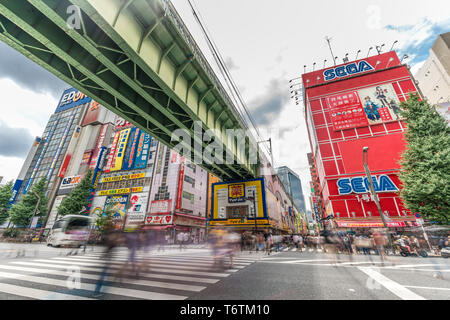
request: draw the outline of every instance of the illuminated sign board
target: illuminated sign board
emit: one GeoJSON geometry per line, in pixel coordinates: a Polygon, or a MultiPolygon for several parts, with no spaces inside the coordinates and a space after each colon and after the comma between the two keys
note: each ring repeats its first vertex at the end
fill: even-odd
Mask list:
{"type": "Polygon", "coordinates": [[[356,74],[374,70],[374,68],[366,61],[364,60],[360,60],[362,61],[352,63],[334,68],[328,69],[323,72],[324,80],[326,81],[330,81],[334,79],[339,78],[345,77],[356,74]]]}
{"type": "Polygon", "coordinates": [[[131,130],[132,129],[126,129],[122,131],[121,130],[115,156],[112,163],[110,171],[118,171],[122,169],[122,166],[125,154],[125,151],[128,140],[131,130]]]}
{"type": "Polygon", "coordinates": [[[68,177],[63,179],[61,183],[60,188],[61,189],[73,188],[74,187],[80,183],[82,179],[82,176],[71,176],[73,177],[68,177]]]}
{"type": "Polygon", "coordinates": [[[102,183],[107,182],[112,182],[124,180],[128,180],[137,179],[145,177],[145,172],[143,172],[141,173],[132,174],[126,175],[116,176],[110,177],[106,177],[102,179],[102,183]]]}
{"type": "Polygon", "coordinates": [[[228,186],[228,203],[244,202],[245,200],[245,185],[243,184],[233,184],[228,186]]]}
{"type": "MultiPolygon", "coordinates": [[[[369,185],[367,177],[355,177],[351,178],[342,178],[337,181],[338,191],[340,195],[344,195],[353,193],[357,193],[361,194],[370,192],[369,185]]],[[[398,187],[394,183],[387,175],[381,175],[378,177],[372,177],[374,188],[376,192],[395,192],[399,191],[398,187]]]]}
{"type": "Polygon", "coordinates": [[[136,187],[132,188],[127,188],[115,189],[105,190],[99,191],[99,196],[113,195],[118,194],[127,194],[131,192],[135,193],[144,191],[143,190],[143,187],[136,187]]]}
{"type": "Polygon", "coordinates": [[[65,91],[64,92],[60,100],[57,108],[55,111],[55,113],[61,112],[80,105],[83,104],[90,102],[92,99],[74,88],[72,88],[65,91]]]}

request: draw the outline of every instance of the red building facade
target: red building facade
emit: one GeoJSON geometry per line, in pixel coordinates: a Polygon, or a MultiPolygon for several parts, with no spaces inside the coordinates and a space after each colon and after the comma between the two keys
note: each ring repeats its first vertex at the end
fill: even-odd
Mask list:
{"type": "Polygon", "coordinates": [[[333,214],[335,226],[342,227],[373,227],[382,226],[382,221],[376,205],[369,193],[368,182],[364,172],[362,152],[363,147],[369,147],[368,155],[368,163],[380,201],[381,208],[387,218],[388,227],[403,227],[416,224],[414,216],[404,208],[398,193],[401,187],[398,175],[400,167],[398,161],[405,148],[405,143],[403,137],[406,127],[399,114],[401,102],[406,100],[410,92],[416,92],[417,88],[406,65],[402,65],[395,52],[386,53],[308,73],[302,75],[304,91],[305,113],[311,148],[320,186],[320,195],[326,217],[333,214]]]}

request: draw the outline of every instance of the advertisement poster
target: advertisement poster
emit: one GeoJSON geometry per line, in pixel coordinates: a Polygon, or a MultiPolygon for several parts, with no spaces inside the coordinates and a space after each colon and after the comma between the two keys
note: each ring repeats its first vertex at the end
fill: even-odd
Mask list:
{"type": "Polygon", "coordinates": [[[139,222],[144,221],[148,199],[148,193],[133,193],[135,194],[131,194],[130,199],[131,206],[128,211],[128,215],[127,222],[139,222]]]}
{"type": "Polygon", "coordinates": [[[101,107],[98,102],[92,100],[87,111],[86,112],[85,116],[81,125],[84,126],[95,122],[98,121],[99,116],[101,109],[101,107]]]}
{"type": "Polygon", "coordinates": [[[82,93],[76,89],[74,87],[63,92],[63,94],[60,100],[57,108],[55,111],[55,113],[61,112],[82,104],[84,104],[91,101],[91,98],[82,93]]]}
{"type": "Polygon", "coordinates": [[[125,156],[123,162],[122,170],[129,170],[133,169],[138,139],[140,135],[140,129],[138,128],[132,128],[130,133],[129,140],[125,153],[125,156]]]}
{"type": "Polygon", "coordinates": [[[146,167],[148,159],[150,146],[151,137],[148,133],[141,131],[137,148],[135,159],[134,169],[141,169],[146,167]]]}
{"type": "Polygon", "coordinates": [[[124,119],[119,116],[116,116],[115,122],[115,126],[114,130],[120,130],[128,127],[133,126],[133,124],[124,119]]]}
{"type": "Polygon", "coordinates": [[[391,83],[359,90],[358,93],[368,120],[369,124],[375,124],[400,119],[400,102],[391,83]]]}
{"type": "Polygon", "coordinates": [[[117,196],[110,196],[106,197],[104,211],[111,210],[113,213],[113,220],[117,220],[115,221],[122,220],[125,216],[126,212],[126,208],[128,201],[128,195],[119,195],[117,196]]]}
{"type": "Polygon", "coordinates": [[[245,185],[243,184],[234,184],[228,186],[228,203],[244,202],[246,201],[245,196],[245,185]]]}
{"type": "Polygon", "coordinates": [[[82,180],[82,176],[80,175],[77,176],[67,177],[62,180],[60,187],[60,189],[64,189],[73,188],[79,184],[82,180]]]}
{"type": "Polygon", "coordinates": [[[182,193],[184,176],[184,172],[185,164],[184,157],[182,157],[182,159],[179,171],[179,179],[178,183],[177,192],[176,209],[180,209],[181,207],[182,197],[182,193]]]}
{"type": "Polygon", "coordinates": [[[110,171],[112,172],[121,170],[125,153],[125,151],[131,129],[125,129],[120,132],[120,135],[116,150],[115,156],[112,163],[110,171]]]}
{"type": "Polygon", "coordinates": [[[106,200],[106,196],[98,196],[100,197],[95,197],[92,202],[91,211],[91,216],[97,217],[98,216],[103,214],[103,209],[105,205],[106,200]]]}
{"type": "Polygon", "coordinates": [[[105,174],[106,173],[110,172],[110,171],[112,164],[113,161],[115,157],[115,153],[117,145],[119,140],[120,134],[120,132],[116,132],[114,138],[113,142],[111,146],[110,152],[109,154],[107,163],[104,169],[105,174]]]}
{"type": "Polygon", "coordinates": [[[168,225],[172,224],[173,220],[173,216],[171,215],[160,215],[156,216],[147,216],[145,219],[145,224],[148,225],[168,225]]]}
{"type": "Polygon", "coordinates": [[[91,157],[89,167],[91,168],[95,168],[98,158],[100,150],[103,145],[105,141],[106,134],[108,129],[108,124],[103,124],[100,129],[100,133],[97,140],[96,144],[91,157]]]}

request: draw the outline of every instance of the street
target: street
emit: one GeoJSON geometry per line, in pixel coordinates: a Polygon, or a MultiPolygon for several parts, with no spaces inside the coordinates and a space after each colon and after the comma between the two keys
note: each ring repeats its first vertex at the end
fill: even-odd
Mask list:
{"type": "MultiPolygon", "coordinates": [[[[299,252],[289,249],[269,255],[245,251],[236,255],[233,268],[225,270],[212,269],[211,251],[199,245],[180,250],[174,246],[159,252],[155,250],[151,254],[149,271],[145,272],[137,279],[124,278],[120,283],[112,277],[112,272],[121,266],[127,259],[128,251],[124,247],[115,252],[101,296],[94,296],[93,291],[103,267],[101,247],[88,247],[84,253],[80,249],[76,255],[66,255],[72,250],[47,247],[43,244],[11,244],[1,243],[0,248],[0,299],[80,300],[91,299],[114,300],[149,299],[154,300],[377,300],[433,300],[450,298],[450,260],[439,257],[426,258],[389,256],[383,267],[377,255],[340,256],[335,265],[324,252],[299,252]]],[[[143,256],[138,252],[138,259],[143,256]]]]}

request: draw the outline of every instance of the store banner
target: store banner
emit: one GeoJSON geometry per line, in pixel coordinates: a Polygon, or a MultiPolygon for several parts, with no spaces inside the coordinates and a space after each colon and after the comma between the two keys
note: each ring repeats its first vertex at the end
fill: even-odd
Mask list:
{"type": "Polygon", "coordinates": [[[70,141],[69,145],[68,145],[64,160],[60,170],[59,176],[60,178],[64,178],[71,160],[73,151],[74,151],[76,145],[81,131],[81,126],[76,125],[78,126],[75,126],[74,132],[70,141]]]}
{"type": "Polygon", "coordinates": [[[74,88],[70,88],[70,89],[64,91],[62,96],[55,111],[55,113],[58,113],[89,102],[92,100],[91,98],[74,88]]]}
{"type": "Polygon", "coordinates": [[[180,209],[181,208],[182,198],[183,187],[185,162],[184,159],[184,157],[182,157],[179,171],[179,177],[177,189],[177,196],[176,205],[176,209],[180,209]]]}
{"type": "Polygon", "coordinates": [[[125,153],[125,156],[123,162],[122,170],[130,170],[134,168],[134,163],[137,146],[139,135],[140,137],[140,129],[138,128],[132,128],[130,133],[129,140],[125,153]]]}
{"type": "Polygon", "coordinates": [[[106,173],[110,172],[110,170],[112,166],[112,164],[115,158],[115,153],[120,136],[120,132],[116,132],[111,147],[109,154],[107,163],[104,169],[105,174],[106,173]]]}
{"type": "Polygon", "coordinates": [[[123,160],[125,155],[125,151],[128,140],[131,130],[132,129],[125,129],[120,132],[119,140],[117,146],[115,156],[113,160],[110,171],[112,172],[114,171],[118,171],[122,169],[123,160]]]}
{"type": "Polygon", "coordinates": [[[73,188],[77,186],[82,180],[83,179],[81,175],[77,175],[79,176],[75,176],[64,178],[61,183],[60,188],[60,189],[64,189],[73,188]]]}
{"type": "Polygon", "coordinates": [[[141,131],[138,144],[137,145],[136,155],[135,158],[134,169],[141,169],[146,167],[149,156],[149,151],[150,147],[151,137],[148,133],[141,131]]]}
{"type": "Polygon", "coordinates": [[[84,126],[94,123],[98,121],[101,110],[101,107],[97,101],[92,100],[88,109],[84,117],[83,121],[81,125],[84,126]]]}
{"type": "Polygon", "coordinates": [[[130,180],[137,179],[145,177],[145,172],[140,172],[142,173],[137,173],[133,174],[125,175],[118,176],[106,177],[102,179],[102,183],[108,182],[112,182],[126,180],[130,180]]]}
{"type": "Polygon", "coordinates": [[[155,200],[151,202],[151,205],[150,214],[154,215],[155,214],[166,214],[170,213],[171,209],[171,204],[172,200],[168,199],[170,200],[155,200]]]}
{"type": "Polygon", "coordinates": [[[123,194],[127,194],[131,192],[141,192],[143,189],[143,187],[136,187],[132,188],[127,188],[115,189],[105,190],[99,191],[99,195],[102,196],[106,195],[123,194]]]}
{"type": "Polygon", "coordinates": [[[173,220],[173,216],[171,215],[159,215],[155,216],[147,216],[145,219],[145,224],[148,225],[168,225],[172,224],[173,220]]]}
{"type": "Polygon", "coordinates": [[[89,167],[91,168],[95,168],[98,158],[100,150],[103,145],[105,141],[106,135],[108,128],[108,124],[103,124],[100,129],[100,133],[98,137],[97,141],[95,145],[95,149],[93,151],[90,161],[89,167]]]}
{"type": "Polygon", "coordinates": [[[18,191],[19,191],[22,184],[23,184],[23,180],[16,179],[15,183],[14,183],[12,191],[12,195],[9,201],[9,205],[11,206],[15,201],[17,196],[18,191]]]}
{"type": "Polygon", "coordinates": [[[108,149],[105,147],[101,147],[100,153],[98,157],[97,163],[93,173],[92,182],[92,186],[90,190],[90,194],[88,198],[88,203],[87,210],[83,213],[88,214],[91,212],[92,202],[95,194],[95,190],[97,187],[101,172],[101,166],[104,161],[106,149],[108,149]]]}
{"type": "Polygon", "coordinates": [[[106,196],[98,196],[100,197],[95,197],[92,202],[91,210],[91,214],[90,215],[94,217],[97,217],[103,214],[103,210],[106,202],[106,196]]]}
{"type": "Polygon", "coordinates": [[[116,131],[120,130],[133,126],[133,124],[124,119],[117,115],[115,119],[115,126],[114,130],[116,131]]]}

